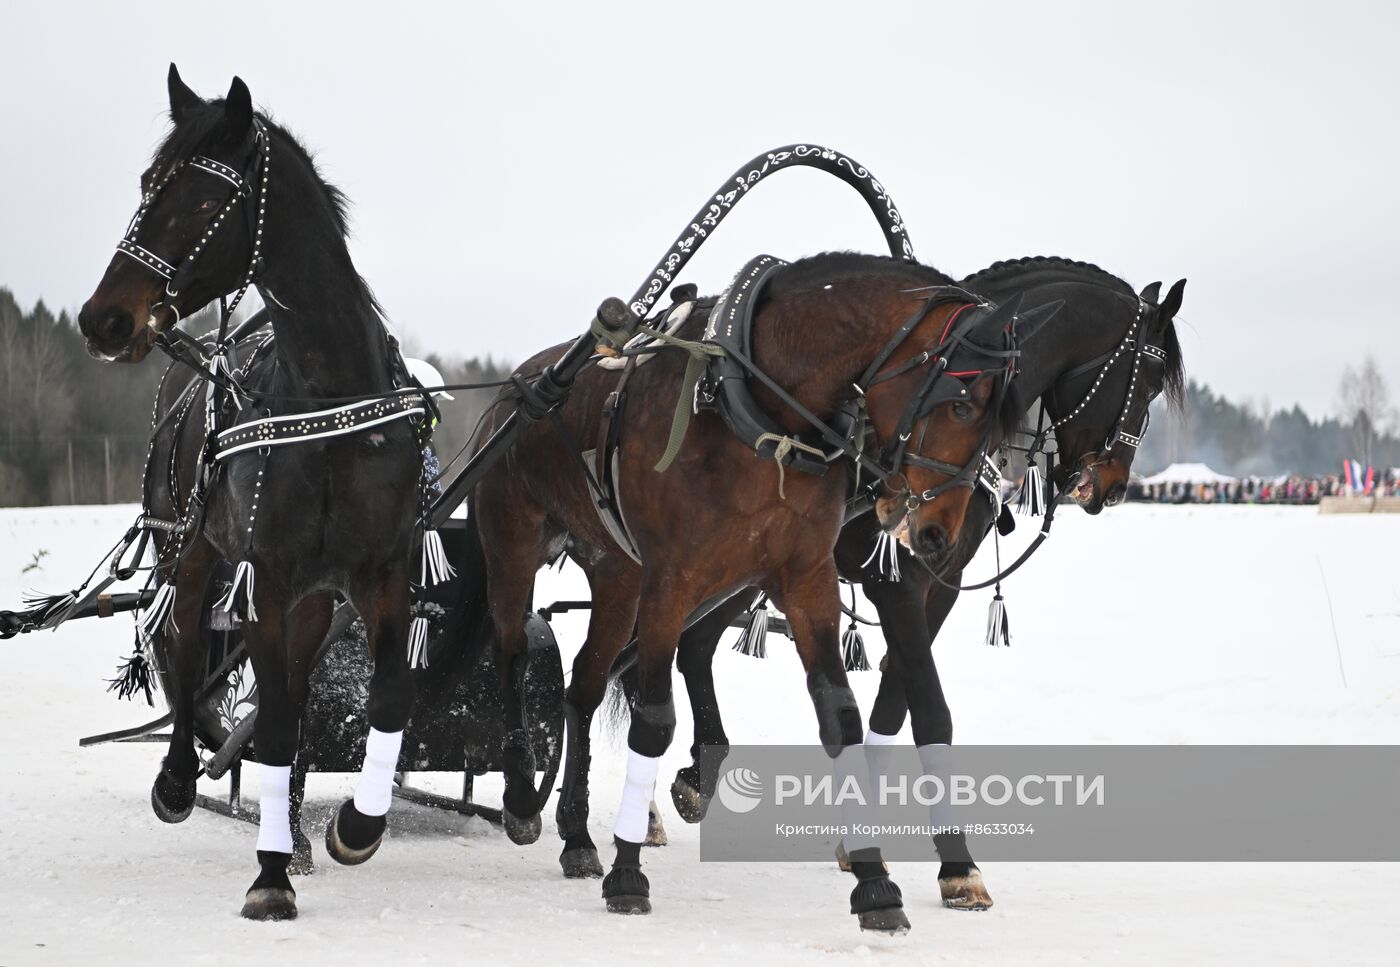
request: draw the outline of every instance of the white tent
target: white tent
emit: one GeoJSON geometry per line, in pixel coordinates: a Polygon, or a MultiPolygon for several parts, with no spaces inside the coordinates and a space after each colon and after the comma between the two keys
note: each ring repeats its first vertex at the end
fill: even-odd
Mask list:
{"type": "Polygon", "coordinates": [[[1236,478],[1221,474],[1202,463],[1175,463],[1155,475],[1145,478],[1141,482],[1146,485],[1183,483],[1190,484],[1212,484],[1233,482],[1236,478]]]}

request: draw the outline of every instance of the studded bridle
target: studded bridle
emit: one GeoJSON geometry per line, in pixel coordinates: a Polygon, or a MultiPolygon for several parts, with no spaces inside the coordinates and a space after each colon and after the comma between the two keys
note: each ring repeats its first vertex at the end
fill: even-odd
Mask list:
{"type": "Polygon", "coordinates": [[[181,317],[174,302],[190,281],[198,260],[238,205],[242,204],[251,242],[251,251],[248,268],[230,300],[227,293],[221,294],[220,344],[224,341],[231,315],[262,272],[262,245],[269,181],[270,141],[263,121],[255,117],[251,134],[252,146],[243,172],[203,154],[173,163],[156,184],[144,191],[141,203],[115,249],[165,280],[164,300],[151,309],[169,309],[175,316],[174,323],[158,333],[157,343],[169,352],[175,345],[168,334],[181,317]],[[183,256],[169,256],[154,252],[137,241],[141,225],[156,200],[181,172],[186,170],[197,171],[229,184],[229,195],[213,214],[199,238],[183,256]]]}

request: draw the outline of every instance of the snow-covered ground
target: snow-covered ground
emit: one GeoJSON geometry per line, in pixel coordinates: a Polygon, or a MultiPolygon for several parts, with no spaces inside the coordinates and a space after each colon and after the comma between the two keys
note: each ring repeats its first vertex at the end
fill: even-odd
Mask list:
{"type": "MultiPolygon", "coordinates": [[[[255,872],[253,828],[199,811],[180,827],[161,825],[147,803],[162,747],[137,744],[78,750],[78,737],[145,721],[151,710],[111,700],[102,681],[131,646],[131,621],[118,617],[0,643],[0,964],[119,963],[617,963],[622,956],[657,962],[1030,964],[1392,964],[1400,947],[1400,866],[1374,864],[990,864],[984,872],[997,905],[980,915],[940,907],[934,866],[896,866],[914,931],[899,939],[861,935],[845,908],[851,881],[827,864],[701,864],[696,833],[663,804],[672,845],[644,853],[656,912],[647,919],[605,915],[595,881],[563,881],[551,821],[538,845],[519,849],[486,823],[396,803],[385,848],[364,868],[340,868],[327,860],[317,837],[329,811],[352,788],[349,776],[314,776],[308,795],[319,870],[298,884],[300,920],[283,924],[249,923],[237,913],[255,872]]],[[[1126,507],[1092,520],[1066,507],[1050,543],[1006,588],[1014,647],[994,650],[981,645],[987,593],[965,595],[940,638],[937,656],[962,743],[1400,743],[1400,576],[1394,568],[1400,516],[1319,516],[1313,508],[1126,507]]],[[[0,511],[0,607],[16,607],[23,589],[67,590],[125,528],[135,508],[66,507],[0,511]],[[41,570],[20,573],[42,547],[41,570]]],[[[716,670],[731,739],[740,742],[813,740],[814,722],[793,649],[772,638],[766,663],[721,650],[716,670]]],[[[593,837],[606,844],[621,778],[622,742],[597,741],[593,837]]],[[[577,571],[542,576],[538,603],[581,595],[577,571]]],[[[682,722],[661,785],[686,761],[690,725],[681,701],[682,722]]],[[[567,659],[580,642],[580,621],[564,617],[556,626],[567,659]]],[[[876,676],[860,675],[855,687],[868,708],[876,676]]],[[[866,636],[876,659],[884,649],[876,634],[866,636]]],[[[1031,527],[1007,542],[1018,549],[1031,527]]],[[[453,779],[428,779],[449,792],[453,779]]]]}

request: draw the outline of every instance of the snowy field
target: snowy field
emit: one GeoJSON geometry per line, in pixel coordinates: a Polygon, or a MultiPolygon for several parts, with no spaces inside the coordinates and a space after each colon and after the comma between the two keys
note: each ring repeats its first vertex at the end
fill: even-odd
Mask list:
{"type": "MultiPolygon", "coordinates": [[[[989,864],[983,873],[997,905],[983,914],[941,908],[934,865],[896,865],[914,930],[900,939],[861,935],[845,907],[852,881],[827,864],[700,864],[697,835],[663,802],[671,846],[644,853],[656,913],[647,919],[605,915],[597,881],[564,881],[558,873],[551,803],[540,843],[519,849],[487,823],[396,803],[385,848],[365,867],[339,868],[326,858],[319,838],[328,813],[351,789],[351,776],[312,776],[307,810],[319,869],[298,884],[300,920],[282,924],[246,923],[237,913],[256,870],[253,828],[199,811],[174,828],[157,822],[147,800],[163,747],[135,744],[78,750],[78,737],[145,721],[152,710],[106,696],[103,680],[131,647],[131,621],[121,616],[0,643],[4,722],[0,745],[0,965],[121,963],[532,964],[698,963],[1043,964],[1394,964],[1400,947],[1400,866],[1374,864],[989,864]]],[[[988,592],[965,595],[939,641],[938,660],[962,743],[1400,743],[1400,578],[1394,566],[1400,516],[1319,516],[1313,508],[1123,507],[1094,520],[1065,507],[1050,543],[1006,588],[1014,647],[994,650],[981,644],[988,592]]],[[[67,590],[128,524],[135,508],[68,507],[0,511],[0,607],[16,607],[23,589],[67,590]],[[20,573],[42,547],[41,570],[20,573]]],[[[731,740],[812,742],[814,720],[791,646],[773,637],[766,663],[721,650],[716,671],[731,740]]],[[[607,843],[621,779],[622,739],[595,742],[593,838],[607,843]]],[[[538,603],[582,595],[577,571],[542,576],[538,603]]],[[[686,758],[691,729],[682,701],[680,728],[662,772],[663,787],[686,758]]],[[[555,625],[567,660],[582,638],[579,621],[564,618],[555,625]]],[[[875,674],[854,676],[864,708],[874,694],[875,674]]],[[[1015,550],[1031,535],[1025,526],[1007,543],[1015,550]]],[[[876,660],[884,650],[876,635],[866,635],[876,660]]],[[[452,777],[422,778],[450,792],[452,777]]],[[[257,790],[256,769],[248,769],[244,789],[257,790]]]]}

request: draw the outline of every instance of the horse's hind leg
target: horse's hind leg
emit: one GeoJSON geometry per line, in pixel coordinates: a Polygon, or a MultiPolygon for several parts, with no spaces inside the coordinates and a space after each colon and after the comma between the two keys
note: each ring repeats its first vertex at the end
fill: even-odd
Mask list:
{"type": "Polygon", "coordinates": [[[362,767],[354,796],[341,805],[326,830],[326,847],[333,859],[348,866],[366,862],[380,847],[387,822],[403,734],[412,710],[413,684],[407,653],[410,612],[410,589],[406,564],[367,580],[356,581],[352,587],[352,601],[365,623],[368,644],[374,661],[366,709],[369,728],[362,767]]]}
{"type": "Polygon", "coordinates": [[[257,582],[254,605],[259,619],[244,622],[244,634],[258,687],[258,709],[254,727],[254,742],[259,764],[260,792],[260,816],[257,854],[261,872],[247,892],[242,914],[245,918],[261,920],[287,920],[297,916],[296,896],[287,873],[295,848],[290,823],[291,771],[298,751],[300,727],[306,701],[311,661],[329,626],[333,600],[328,592],[308,597],[289,610],[286,605],[287,596],[266,577],[257,582]]]}
{"type": "Polygon", "coordinates": [[[713,676],[713,662],[720,639],[733,620],[744,611],[753,600],[753,591],[743,591],[731,597],[682,634],[678,647],[676,665],[684,678],[694,723],[693,740],[691,750],[692,764],[679,770],[671,787],[672,802],[686,823],[698,823],[703,819],[716,789],[720,772],[729,750],[729,743],[722,723],[713,676]]]}
{"type": "Polygon", "coordinates": [[[208,541],[198,539],[179,564],[174,575],[175,595],[171,617],[174,627],[164,630],[165,652],[174,716],[169,748],[152,788],[151,803],[157,817],[166,823],[178,823],[187,818],[194,808],[199,763],[195,750],[193,724],[194,702],[205,675],[206,650],[201,628],[206,592],[219,557],[208,541]]]}
{"type": "MultiPolygon", "coordinates": [[[[828,554],[806,568],[785,570],[780,576],[780,585],[772,596],[787,617],[807,676],[807,685],[818,717],[820,740],[834,760],[837,772],[857,776],[866,771],[862,748],[863,738],[859,709],[847,679],[839,644],[840,600],[836,565],[828,554]]],[[[891,879],[876,846],[856,844],[850,855],[850,867],[858,882],[850,897],[851,912],[858,917],[861,929],[900,934],[911,926],[903,911],[901,892],[891,879]]]]}
{"type": "Polygon", "coordinates": [[[604,697],[612,663],[634,630],[641,570],[628,560],[614,564],[605,563],[588,570],[593,604],[586,641],[575,658],[565,702],[566,744],[562,783],[556,810],[556,825],[564,846],[559,859],[566,878],[602,877],[604,870],[588,830],[589,801],[590,731],[593,716],[604,697]]]}

